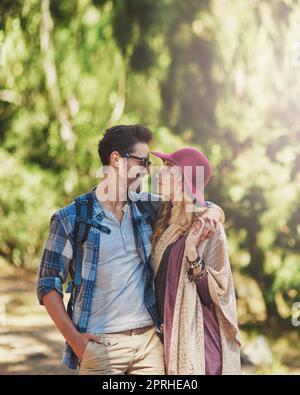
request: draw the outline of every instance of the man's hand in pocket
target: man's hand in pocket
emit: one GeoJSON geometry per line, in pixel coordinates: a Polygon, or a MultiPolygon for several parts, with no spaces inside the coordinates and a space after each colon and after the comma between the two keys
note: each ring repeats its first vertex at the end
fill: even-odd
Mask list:
{"type": "Polygon", "coordinates": [[[102,342],[101,341],[100,337],[94,334],[90,333],[78,333],[78,334],[74,340],[70,345],[72,349],[78,358],[80,360],[81,360],[84,354],[86,348],[89,341],[94,341],[100,344],[102,342]]]}

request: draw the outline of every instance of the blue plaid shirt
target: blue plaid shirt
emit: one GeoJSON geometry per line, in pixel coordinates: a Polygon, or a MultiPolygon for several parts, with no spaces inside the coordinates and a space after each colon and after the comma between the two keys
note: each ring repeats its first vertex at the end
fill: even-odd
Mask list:
{"type": "MultiPolygon", "coordinates": [[[[50,230],[43,253],[40,266],[37,283],[37,292],[39,303],[42,304],[42,299],[45,294],[54,289],[63,296],[63,285],[67,280],[69,276],[73,257],[73,237],[76,214],[75,201],[71,204],[57,211],[52,215],[50,223],[50,230]]],[[[161,323],[158,316],[156,308],[153,276],[153,272],[150,260],[151,244],[150,240],[152,233],[151,227],[147,220],[147,216],[143,215],[137,207],[136,200],[146,200],[150,197],[153,202],[154,209],[158,210],[160,203],[157,196],[151,195],[147,193],[132,193],[130,203],[132,210],[132,218],[137,250],[140,257],[146,268],[146,278],[144,298],[145,304],[149,312],[158,332],[161,323]]],[[[101,247],[101,233],[97,228],[92,227],[89,232],[87,240],[83,245],[82,283],[73,310],[73,322],[78,331],[83,333],[87,330],[92,298],[95,282],[99,251],[101,247]]],[[[78,365],[78,359],[68,343],[66,343],[63,360],[64,364],[72,369],[76,369],[78,365]]],[[[93,208],[93,218],[99,225],[104,217],[103,209],[94,201],[93,208]]],[[[207,206],[213,204],[206,201],[207,206]]],[[[93,194],[95,200],[96,196],[93,194]]]]}

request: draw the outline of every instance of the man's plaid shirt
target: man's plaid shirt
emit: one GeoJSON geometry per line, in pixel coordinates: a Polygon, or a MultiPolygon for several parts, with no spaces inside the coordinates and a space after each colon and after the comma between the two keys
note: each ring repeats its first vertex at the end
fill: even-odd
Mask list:
{"type": "MultiPolygon", "coordinates": [[[[63,296],[63,285],[67,280],[69,276],[73,257],[73,238],[76,213],[75,201],[67,206],[58,210],[52,215],[50,223],[50,229],[43,253],[40,266],[37,283],[37,293],[40,305],[44,295],[50,291],[55,290],[63,296]]],[[[153,272],[150,260],[151,246],[150,240],[152,233],[151,227],[147,219],[147,215],[141,213],[135,202],[137,200],[144,201],[151,198],[153,210],[158,210],[160,203],[157,196],[146,193],[131,193],[131,199],[129,203],[131,206],[133,227],[135,235],[136,245],[139,255],[146,268],[147,273],[145,286],[144,301],[158,331],[161,323],[158,317],[156,307],[154,289],[153,272]]],[[[74,306],[72,319],[75,326],[79,332],[84,333],[87,329],[95,281],[99,254],[101,246],[101,233],[96,227],[91,227],[87,240],[83,245],[82,284],[74,306]]],[[[72,369],[76,369],[78,365],[78,359],[67,342],[66,342],[63,360],[64,364],[72,369]]],[[[94,203],[93,206],[93,220],[100,224],[104,215],[103,209],[96,201],[95,193],[93,192],[94,203]]],[[[207,206],[212,203],[206,202],[207,206]]]]}

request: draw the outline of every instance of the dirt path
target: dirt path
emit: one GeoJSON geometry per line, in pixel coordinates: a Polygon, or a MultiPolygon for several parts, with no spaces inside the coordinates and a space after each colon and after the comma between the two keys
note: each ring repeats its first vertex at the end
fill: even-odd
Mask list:
{"type": "MultiPolygon", "coordinates": [[[[38,305],[35,290],[35,283],[36,275],[22,269],[17,269],[10,266],[3,266],[0,261],[0,374],[7,374],[11,375],[18,374],[45,374],[72,375],[78,373],[64,367],[61,363],[62,353],[64,345],[64,340],[45,311],[44,307],[38,305]],[[6,314],[4,314],[3,307],[5,306],[6,314]]],[[[299,366],[297,362],[296,366],[287,368],[281,373],[286,374],[300,374],[299,366]]],[[[254,368],[248,365],[243,367],[243,374],[262,374],[254,368]]],[[[281,368],[275,368],[271,373],[276,373],[281,372],[281,368]]],[[[291,349],[285,345],[285,349],[291,349]]]]}
{"type": "Polygon", "coordinates": [[[0,374],[57,374],[61,375],[68,374],[74,374],[74,372],[62,366],[61,359],[64,341],[63,338],[57,330],[43,307],[38,305],[35,293],[35,275],[20,269],[1,266],[0,283],[0,367],[0,374]],[[3,306],[5,306],[5,315],[4,310],[3,306]]]}

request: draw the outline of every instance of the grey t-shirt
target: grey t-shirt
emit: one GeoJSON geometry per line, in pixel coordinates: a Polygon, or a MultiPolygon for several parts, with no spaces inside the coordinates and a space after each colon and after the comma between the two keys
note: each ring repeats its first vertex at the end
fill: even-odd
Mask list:
{"type": "Polygon", "coordinates": [[[95,285],[87,331],[91,333],[110,333],[152,325],[153,321],[144,303],[144,292],[146,277],[146,270],[137,252],[131,218],[130,206],[126,204],[123,209],[124,214],[121,224],[110,211],[104,209],[105,215],[101,223],[111,229],[111,234],[101,233],[101,242],[95,285]]]}

